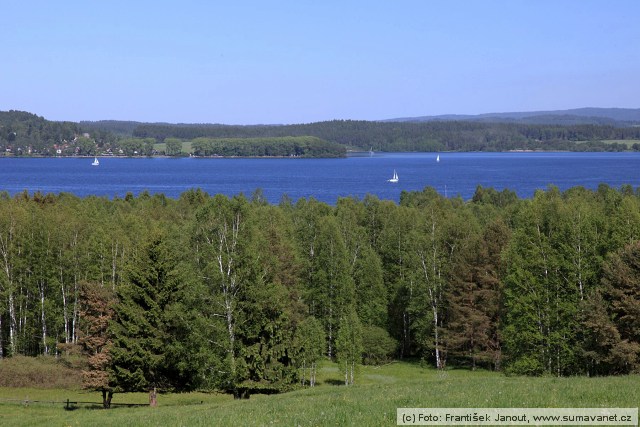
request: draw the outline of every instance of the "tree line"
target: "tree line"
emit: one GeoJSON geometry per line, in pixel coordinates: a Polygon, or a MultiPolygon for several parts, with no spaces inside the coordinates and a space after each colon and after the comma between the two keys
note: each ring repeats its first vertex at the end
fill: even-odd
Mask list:
{"type": "MultiPolygon", "coordinates": [[[[194,156],[213,156],[236,157],[244,156],[259,157],[346,157],[346,150],[342,145],[322,140],[316,137],[302,136],[294,137],[284,136],[286,137],[256,138],[195,138],[191,143],[191,149],[194,156]]],[[[172,138],[165,138],[167,144],[172,143],[172,138]]]]}
{"type": "Polygon", "coordinates": [[[358,364],[383,362],[395,358],[419,358],[441,369],[450,366],[493,369],[515,374],[564,376],[623,374],[640,371],[640,192],[627,185],[617,190],[602,184],[595,192],[578,186],[563,192],[552,186],[528,199],[519,199],[512,191],[478,187],[472,200],[442,197],[432,188],[402,194],[399,204],[371,197],[338,199],[334,207],[312,199],[289,200],[285,195],[279,205],[268,204],[259,189],[252,196],[211,196],[199,190],[187,190],[177,199],[145,193],[112,199],[94,197],[80,198],[67,194],[0,194],[0,356],[81,353],[87,358],[86,386],[109,393],[157,387],[164,390],[219,389],[241,393],[242,389],[281,390],[296,384],[313,385],[317,361],[324,357],[339,361],[347,383],[353,383],[358,364]]]}
{"type": "MultiPolygon", "coordinates": [[[[338,120],[305,124],[271,126],[261,125],[245,126],[223,125],[204,125],[139,124],[133,131],[134,136],[142,138],[155,138],[159,143],[166,138],[176,138],[188,140],[201,137],[212,138],[242,138],[298,136],[313,136],[350,147],[390,152],[476,151],[541,150],[599,151],[623,151],[629,149],[622,143],[606,143],[602,140],[640,140],[640,127],[617,127],[605,125],[556,125],[513,123],[493,123],[461,121],[405,122],[387,122],[338,120]]],[[[640,144],[632,149],[640,151],[640,144]]]]}

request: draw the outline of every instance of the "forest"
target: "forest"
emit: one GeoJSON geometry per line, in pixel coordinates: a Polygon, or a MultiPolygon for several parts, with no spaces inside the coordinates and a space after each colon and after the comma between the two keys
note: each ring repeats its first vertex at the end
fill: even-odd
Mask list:
{"type": "Polygon", "coordinates": [[[331,157],[344,156],[345,150],[391,152],[489,151],[531,150],[582,151],[640,151],[640,126],[626,127],[596,124],[582,124],[568,125],[507,122],[441,121],[417,122],[390,122],[339,120],[293,125],[248,125],[242,126],[210,124],[167,124],[114,121],[82,122],[78,123],[50,121],[31,113],[16,111],[0,112],[0,153],[19,156],[150,156],[157,155],[180,156],[191,154],[198,155],[331,157]],[[182,150],[183,144],[191,143],[190,149],[182,150]],[[163,149],[158,148],[156,144],[165,144],[163,149]]]}
{"type": "Polygon", "coordinates": [[[353,382],[360,364],[380,364],[395,359],[419,359],[433,367],[500,370],[508,375],[593,376],[640,373],[640,190],[627,186],[616,189],[603,184],[593,191],[578,186],[562,192],[555,187],[537,191],[531,199],[519,199],[513,191],[478,187],[472,199],[445,198],[429,187],[419,192],[403,192],[399,203],[367,196],[362,199],[339,198],[333,206],[310,199],[291,200],[285,195],[277,205],[267,203],[260,189],[249,196],[209,195],[197,189],[185,191],[177,200],[146,192],[113,199],[56,194],[0,194],[0,356],[82,355],[86,387],[109,397],[115,392],[149,390],[221,390],[241,394],[242,390],[283,391],[292,387],[313,385],[316,365],[323,358],[340,361],[347,384],[353,382]]]}

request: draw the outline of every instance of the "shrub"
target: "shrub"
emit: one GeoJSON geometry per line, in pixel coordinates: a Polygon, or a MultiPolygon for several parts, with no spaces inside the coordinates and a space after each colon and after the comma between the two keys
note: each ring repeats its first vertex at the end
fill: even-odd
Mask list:
{"type": "Polygon", "coordinates": [[[82,380],[81,377],[81,370],[70,368],[69,365],[76,365],[63,358],[56,358],[52,356],[46,356],[30,357],[17,355],[9,358],[0,359],[0,387],[22,387],[51,389],[56,388],[75,389],[80,388],[82,380]]]}
{"type": "Polygon", "coordinates": [[[376,365],[389,362],[393,357],[397,349],[397,341],[389,335],[385,329],[375,326],[367,326],[363,328],[363,345],[364,349],[363,360],[364,364],[369,365],[376,365]]]}

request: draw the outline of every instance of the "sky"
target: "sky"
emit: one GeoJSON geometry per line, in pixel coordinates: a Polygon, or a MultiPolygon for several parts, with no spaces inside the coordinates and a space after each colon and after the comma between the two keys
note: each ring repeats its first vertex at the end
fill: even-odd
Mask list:
{"type": "Polygon", "coordinates": [[[586,107],[640,108],[640,0],[440,0],[396,0],[170,1],[158,0],[62,1],[0,0],[0,110],[25,110],[52,120],[123,120],[181,123],[268,124],[306,123],[334,119],[373,120],[430,115],[552,110],[586,107]]]}

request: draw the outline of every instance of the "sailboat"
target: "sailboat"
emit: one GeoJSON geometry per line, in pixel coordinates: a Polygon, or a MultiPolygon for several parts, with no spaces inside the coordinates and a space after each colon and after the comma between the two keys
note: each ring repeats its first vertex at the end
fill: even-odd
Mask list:
{"type": "Polygon", "coordinates": [[[92,166],[97,166],[99,165],[99,161],[96,156],[95,158],[94,156],[94,161],[92,162],[92,166]]]}
{"type": "Polygon", "coordinates": [[[388,182],[395,183],[397,183],[399,180],[398,176],[395,170],[394,170],[392,178],[388,180],[388,182]]]}
{"type": "Polygon", "coordinates": [[[436,160],[436,162],[440,162],[440,157],[438,153],[436,160]]]}

